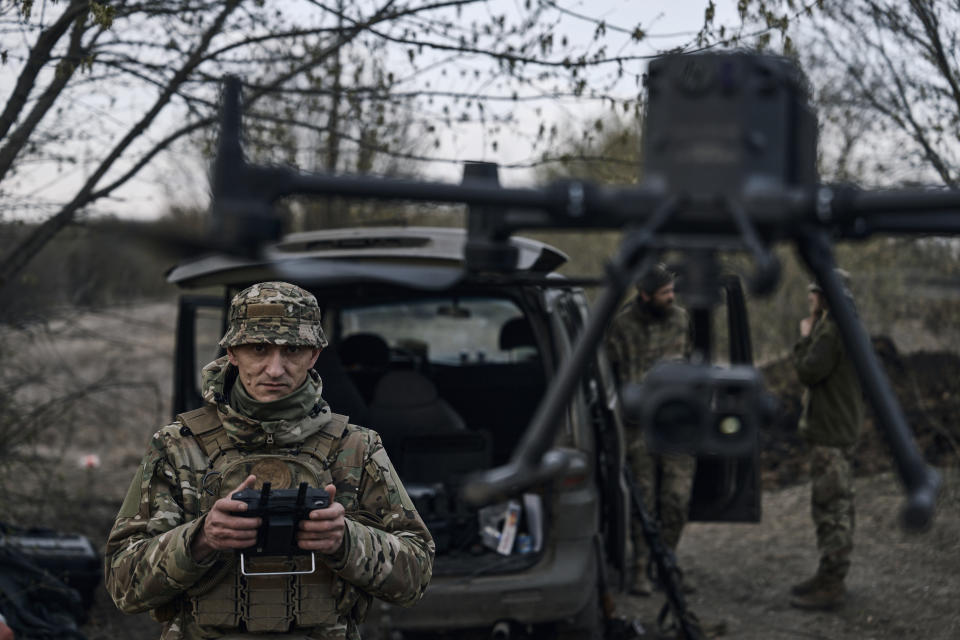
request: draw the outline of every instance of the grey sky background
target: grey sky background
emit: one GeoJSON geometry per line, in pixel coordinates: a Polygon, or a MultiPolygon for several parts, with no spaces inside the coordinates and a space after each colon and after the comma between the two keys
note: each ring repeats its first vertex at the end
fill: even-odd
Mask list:
{"type": "MultiPolygon", "coordinates": [[[[446,161],[415,164],[426,178],[448,181],[458,181],[462,168],[454,162],[485,160],[508,165],[528,165],[538,158],[531,146],[541,119],[560,125],[564,133],[575,134],[578,129],[609,113],[609,106],[592,99],[568,99],[547,101],[487,103],[490,117],[509,112],[516,123],[507,134],[498,136],[496,151],[479,121],[457,123],[442,132],[442,145],[425,153],[446,161]]],[[[702,24],[706,0],[557,0],[565,12],[554,33],[556,41],[565,35],[573,47],[590,45],[597,23],[579,16],[605,20],[607,27],[604,39],[609,55],[651,56],[663,49],[688,43],[702,24]],[[629,33],[640,24],[649,35],[642,43],[631,42],[629,33]]],[[[160,155],[154,162],[115,193],[113,198],[96,203],[88,212],[93,215],[106,213],[128,218],[147,219],[160,215],[171,205],[206,206],[206,162],[185,145],[177,145],[160,155]]],[[[7,181],[4,197],[15,204],[7,208],[6,218],[38,219],[71,196],[90,168],[83,161],[73,166],[34,165],[21,166],[15,178],[7,181]],[[40,203],[40,210],[28,205],[40,203]]],[[[89,136],[108,135],[109,129],[127,129],[149,97],[104,86],[102,90],[79,96],[66,117],[76,118],[78,125],[89,129],[89,136]]],[[[642,89],[636,80],[645,70],[646,62],[636,61],[628,65],[621,80],[610,86],[610,94],[620,97],[636,96],[642,89]]],[[[462,20],[482,19],[492,12],[509,13],[522,6],[522,0],[493,0],[487,4],[464,11],[462,20]]],[[[430,81],[435,88],[452,81],[435,73],[423,72],[410,75],[401,90],[413,91],[430,81]]],[[[533,171],[528,168],[503,168],[500,181],[507,185],[527,185],[533,181],[533,171]]],[[[735,0],[718,0],[716,23],[735,26],[739,23],[735,0]]],[[[176,122],[178,112],[170,108],[147,134],[155,140],[176,122]]],[[[8,95],[13,87],[17,65],[0,66],[0,96],[8,95]]],[[[616,71],[612,64],[590,69],[591,80],[609,85],[616,71]]],[[[387,63],[400,79],[411,68],[399,48],[397,59],[387,63]]],[[[293,0],[286,0],[277,4],[294,12],[305,10],[293,0]]],[[[490,63],[478,57],[474,64],[490,69],[490,63]]]]}

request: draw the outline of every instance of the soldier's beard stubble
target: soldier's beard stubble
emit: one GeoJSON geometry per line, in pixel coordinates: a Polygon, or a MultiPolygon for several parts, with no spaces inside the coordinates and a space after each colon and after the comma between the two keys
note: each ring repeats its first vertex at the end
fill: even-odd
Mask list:
{"type": "Polygon", "coordinates": [[[659,304],[652,300],[643,302],[643,304],[647,313],[652,316],[659,319],[666,317],[669,309],[672,305],[672,301],[665,304],[659,304]]]}

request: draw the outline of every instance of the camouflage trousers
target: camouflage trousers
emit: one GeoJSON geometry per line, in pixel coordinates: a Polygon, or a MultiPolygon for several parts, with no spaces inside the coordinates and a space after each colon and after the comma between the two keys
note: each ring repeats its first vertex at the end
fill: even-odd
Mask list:
{"type": "MultiPolygon", "coordinates": [[[[636,434],[628,446],[627,459],[645,505],[650,515],[655,517],[659,526],[661,539],[666,546],[675,551],[687,520],[696,462],[693,456],[678,454],[651,454],[641,434],[636,434]]],[[[649,550],[645,540],[639,519],[632,518],[631,530],[637,569],[643,571],[646,567],[649,550]]]]}
{"type": "Polygon", "coordinates": [[[855,523],[853,478],[852,474],[851,451],[844,448],[812,445],[810,449],[810,470],[812,483],[811,498],[811,512],[816,531],[817,544],[820,555],[818,572],[822,577],[843,581],[849,569],[855,523]]]}

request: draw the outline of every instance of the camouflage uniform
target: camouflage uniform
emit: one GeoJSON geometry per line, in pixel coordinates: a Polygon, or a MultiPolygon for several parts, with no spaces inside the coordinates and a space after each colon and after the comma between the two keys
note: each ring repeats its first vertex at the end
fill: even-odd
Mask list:
{"type": "Polygon", "coordinates": [[[794,347],[793,360],[799,379],[806,387],[798,431],[810,447],[811,476],[812,480],[811,509],[821,556],[817,577],[832,583],[842,583],[850,566],[854,528],[854,495],[852,473],[852,450],[858,438],[863,418],[862,394],[853,364],[847,356],[837,326],[827,310],[815,323],[809,336],[800,339],[794,347]]]}
{"type": "MultiPolygon", "coordinates": [[[[231,405],[231,390],[237,379],[237,369],[224,357],[204,367],[202,378],[205,407],[182,415],[153,436],[108,538],[105,554],[106,586],[118,607],[129,614],[148,610],[163,624],[162,639],[249,638],[332,639],[359,638],[358,627],[373,596],[399,605],[413,605],[422,595],[432,574],[434,543],[396,474],[376,432],[346,423],[346,417],[334,415],[321,396],[322,384],[314,370],[296,393],[275,402],[261,403],[268,413],[275,405],[283,411],[281,419],[243,413],[231,405]],[[190,548],[214,502],[232,490],[250,473],[280,489],[309,478],[312,486],[336,485],[336,499],[344,508],[346,525],[341,549],[330,555],[317,554],[317,570],[310,575],[242,576],[235,552],[215,552],[200,562],[193,559],[190,548]]],[[[221,343],[227,346],[263,342],[317,346],[325,344],[315,300],[304,290],[282,283],[266,283],[240,293],[232,303],[230,329],[221,343]]],[[[294,569],[284,557],[251,558],[256,571],[294,569]]]]}
{"type": "MultiPolygon", "coordinates": [[[[640,382],[648,370],[656,363],[665,360],[681,360],[689,357],[692,347],[688,314],[684,309],[675,305],[668,307],[663,318],[651,314],[637,297],[622,309],[613,321],[606,337],[606,351],[621,383],[640,382]]],[[[629,424],[627,458],[645,503],[658,518],[662,541],[672,549],[676,548],[687,519],[696,461],[692,456],[677,454],[650,454],[638,426],[629,424]]],[[[646,573],[646,558],[649,553],[638,521],[633,521],[632,527],[638,574],[646,573]]]]}

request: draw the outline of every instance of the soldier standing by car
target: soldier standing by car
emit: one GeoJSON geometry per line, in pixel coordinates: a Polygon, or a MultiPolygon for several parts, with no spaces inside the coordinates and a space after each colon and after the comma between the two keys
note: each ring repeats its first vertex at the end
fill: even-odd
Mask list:
{"type": "MultiPolygon", "coordinates": [[[[824,610],[841,606],[845,597],[844,579],[849,569],[854,529],[854,496],[852,470],[852,450],[858,438],[863,418],[863,398],[854,366],[847,354],[821,288],[815,283],[808,286],[808,303],[810,314],[800,321],[800,340],[794,345],[793,360],[800,381],[806,386],[798,431],[808,445],[812,485],[811,508],[820,555],[819,566],[814,576],[793,586],[791,604],[802,609],[824,610]]],[[[849,274],[838,269],[848,295],[849,274]]]]}
{"type": "MultiPolygon", "coordinates": [[[[659,361],[687,359],[692,347],[688,313],[675,303],[675,275],[662,264],[658,264],[638,283],[638,295],[620,311],[613,321],[606,337],[606,350],[619,384],[639,383],[650,368],[659,361]]],[[[675,550],[687,519],[696,461],[693,456],[682,454],[650,454],[638,425],[630,425],[627,457],[644,502],[659,524],[661,539],[670,549],[675,550]]],[[[649,551],[638,520],[634,519],[631,529],[635,556],[635,574],[631,592],[640,595],[652,595],[652,585],[648,571],[649,551]]]]}
{"type": "Polygon", "coordinates": [[[229,329],[219,343],[228,353],[205,367],[201,375],[205,407],[183,414],[153,436],[110,533],[105,550],[106,585],[117,606],[128,614],[147,610],[163,624],[163,640],[205,638],[235,639],[268,637],[291,639],[353,639],[373,596],[402,606],[418,602],[431,578],[435,544],[395,472],[377,433],[348,423],[346,417],[335,414],[321,396],[322,381],[311,368],[327,343],[321,327],[320,309],[314,296],[297,286],[279,281],[252,285],[232,298],[229,329]],[[299,549],[315,553],[317,569],[312,573],[268,575],[291,569],[288,556],[253,558],[263,576],[240,571],[236,551],[255,545],[260,518],[238,517],[247,505],[230,497],[237,489],[258,488],[269,480],[273,489],[295,487],[301,482],[325,488],[331,499],[330,507],[311,511],[295,535],[299,549]]]}

